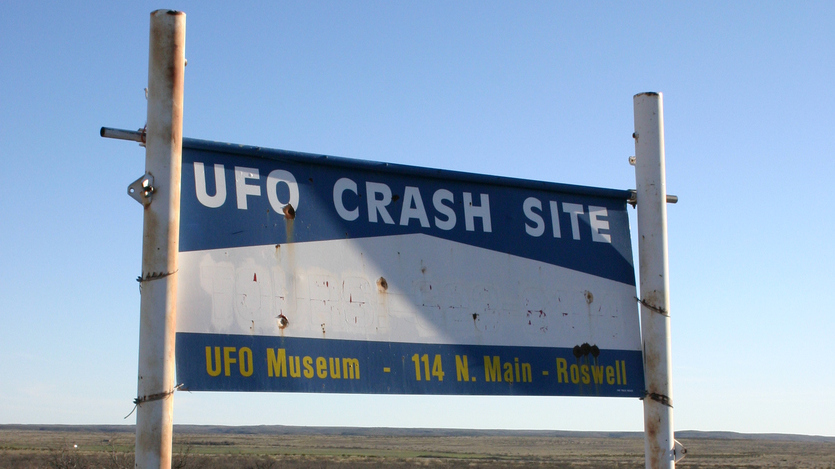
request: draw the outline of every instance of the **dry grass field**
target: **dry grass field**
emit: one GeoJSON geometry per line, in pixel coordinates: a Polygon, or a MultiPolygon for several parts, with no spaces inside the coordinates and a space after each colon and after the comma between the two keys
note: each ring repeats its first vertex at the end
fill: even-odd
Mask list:
{"type": "MultiPolygon", "coordinates": [[[[176,429],[174,466],[190,468],[385,468],[426,467],[455,468],[643,468],[643,440],[639,434],[611,434],[597,433],[580,435],[539,432],[484,432],[415,430],[311,429],[241,428],[206,427],[176,429]]],[[[133,468],[133,435],[131,427],[66,427],[10,426],[0,426],[0,468],[133,468]]],[[[695,435],[691,438],[678,437],[688,450],[688,456],[677,465],[683,468],[802,468],[835,469],[835,439],[754,438],[734,435],[712,438],[707,435],[695,435]]]]}

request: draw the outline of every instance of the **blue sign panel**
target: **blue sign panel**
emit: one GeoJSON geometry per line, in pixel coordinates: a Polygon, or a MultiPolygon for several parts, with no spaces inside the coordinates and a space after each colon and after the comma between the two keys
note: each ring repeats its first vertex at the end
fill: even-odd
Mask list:
{"type": "Polygon", "coordinates": [[[190,390],[448,394],[640,396],[644,390],[634,272],[626,204],[629,192],[477,175],[199,141],[186,139],[183,145],[177,343],[177,378],[190,390]]]}
{"type": "Polygon", "coordinates": [[[577,346],[576,350],[560,348],[429,344],[257,336],[180,333],[176,345],[179,350],[186,350],[190,359],[181,361],[179,371],[191,377],[188,388],[227,391],[288,391],[344,393],[522,395],[635,396],[642,388],[643,378],[640,351],[600,350],[595,346],[577,346]]]}

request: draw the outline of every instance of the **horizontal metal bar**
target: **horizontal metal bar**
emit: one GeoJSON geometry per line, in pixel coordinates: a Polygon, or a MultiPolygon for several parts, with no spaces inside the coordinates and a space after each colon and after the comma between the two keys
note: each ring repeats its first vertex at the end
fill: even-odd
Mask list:
{"type": "Polygon", "coordinates": [[[101,137],[140,142],[141,143],[145,143],[145,129],[141,129],[136,131],[103,127],[100,130],[101,137]]]}
{"type": "MultiPolygon", "coordinates": [[[[604,198],[627,199],[634,198],[634,191],[582,186],[567,184],[493,176],[479,174],[370,161],[291,151],[264,148],[260,147],[186,138],[183,138],[183,147],[197,150],[237,154],[250,157],[279,160],[286,160],[363,169],[387,173],[406,174],[476,183],[520,187],[532,189],[557,191],[604,198]]],[[[134,131],[101,127],[101,137],[135,141],[144,143],[145,135],[144,129],[134,131]]],[[[667,203],[675,203],[678,199],[674,196],[668,196],[667,203]]]]}
{"type": "MultiPolygon", "coordinates": [[[[629,190],[630,195],[627,201],[630,204],[634,206],[637,202],[637,195],[635,190],[629,190]]],[[[669,195],[669,193],[666,197],[666,203],[672,204],[676,204],[679,200],[678,196],[674,195],[669,195]]]]}

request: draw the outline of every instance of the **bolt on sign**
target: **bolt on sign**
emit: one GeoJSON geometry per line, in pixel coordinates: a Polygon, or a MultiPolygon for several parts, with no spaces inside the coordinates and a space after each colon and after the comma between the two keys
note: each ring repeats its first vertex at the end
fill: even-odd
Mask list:
{"type": "Polygon", "coordinates": [[[186,139],[183,143],[177,315],[176,361],[178,381],[191,391],[247,391],[496,395],[641,396],[644,385],[635,279],[626,202],[630,192],[436,170],[186,139]]]}

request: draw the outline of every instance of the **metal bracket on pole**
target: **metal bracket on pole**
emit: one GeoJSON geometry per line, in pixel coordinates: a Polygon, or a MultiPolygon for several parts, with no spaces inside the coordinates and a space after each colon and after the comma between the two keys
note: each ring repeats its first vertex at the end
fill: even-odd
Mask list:
{"type": "Polygon", "coordinates": [[[154,185],[154,180],[151,174],[146,172],[144,175],[129,185],[127,189],[128,195],[144,206],[146,207],[150,205],[152,201],[152,196],[155,191],[154,185]]]}
{"type": "MultiPolygon", "coordinates": [[[[637,205],[637,194],[636,190],[630,190],[630,198],[626,201],[635,208],[637,205]]],[[[677,195],[672,195],[666,194],[666,202],[670,204],[676,204],[679,199],[677,195]]],[[[629,158],[634,158],[633,156],[629,158]]]]}
{"type": "Polygon", "coordinates": [[[683,459],[687,453],[687,449],[678,441],[674,439],[673,458],[676,463],[683,459]]]}
{"type": "Polygon", "coordinates": [[[103,127],[100,130],[100,135],[105,138],[109,138],[122,140],[135,141],[140,143],[140,146],[145,146],[147,129],[143,128],[136,131],[103,127]]]}

